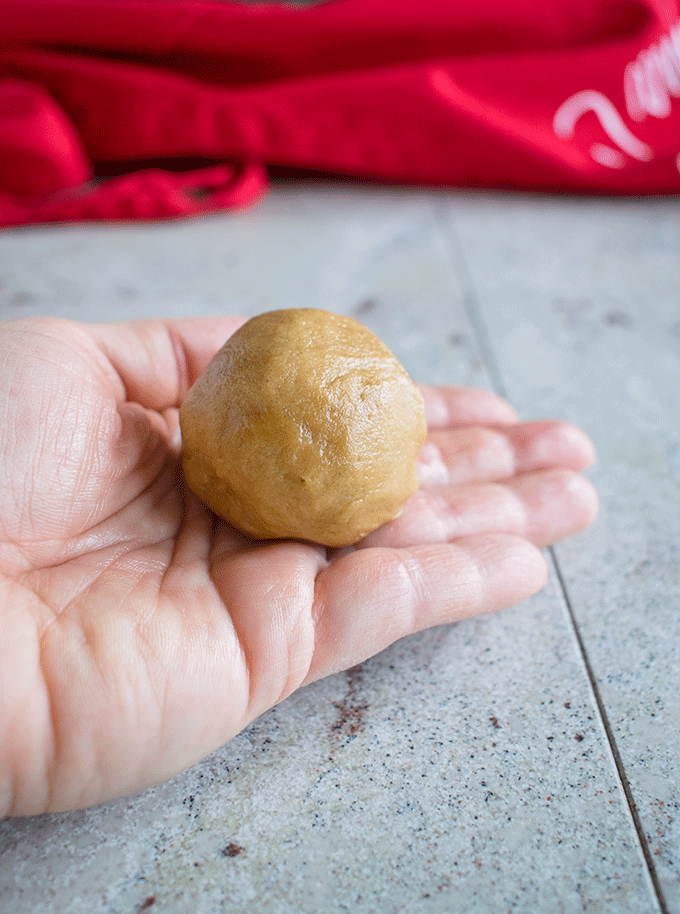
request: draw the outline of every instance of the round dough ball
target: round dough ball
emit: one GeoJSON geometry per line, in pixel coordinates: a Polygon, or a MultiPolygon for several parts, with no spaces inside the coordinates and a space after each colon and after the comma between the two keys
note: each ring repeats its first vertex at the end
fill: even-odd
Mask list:
{"type": "Polygon", "coordinates": [[[415,460],[427,432],[422,397],[396,358],[374,334],[353,319],[317,309],[292,309],[265,313],[248,321],[226,342],[191,389],[180,410],[184,474],[189,487],[219,515],[253,539],[296,538],[336,547],[352,544],[398,514],[403,503],[419,486],[415,460]]]}

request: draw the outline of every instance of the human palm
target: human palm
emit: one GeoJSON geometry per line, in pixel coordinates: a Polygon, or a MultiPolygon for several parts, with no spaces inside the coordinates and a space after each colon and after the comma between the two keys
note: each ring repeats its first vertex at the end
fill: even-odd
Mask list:
{"type": "Polygon", "coordinates": [[[359,662],[401,637],[428,626],[504,608],[532,594],[544,584],[546,567],[538,548],[586,527],[595,517],[598,502],[590,484],[577,473],[592,461],[592,445],[580,430],[557,422],[519,423],[512,408],[494,395],[469,389],[423,388],[429,431],[420,459],[421,487],[397,518],[352,548],[334,551],[298,542],[252,543],[215,518],[184,485],[179,467],[180,440],[177,409],[191,384],[241,320],[225,318],[95,325],[40,318],[0,324],[0,414],[5,432],[0,464],[0,814],[22,814],[76,808],[137,790],[174,775],[232,737],[254,718],[304,684],[359,662]]]}

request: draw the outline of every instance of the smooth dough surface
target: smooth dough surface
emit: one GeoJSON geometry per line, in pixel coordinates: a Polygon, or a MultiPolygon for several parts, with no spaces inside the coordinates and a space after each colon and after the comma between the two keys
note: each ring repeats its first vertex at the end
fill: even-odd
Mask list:
{"type": "Polygon", "coordinates": [[[253,539],[297,538],[332,546],[350,545],[398,514],[403,504],[419,487],[415,461],[426,432],[422,397],[399,362],[378,338],[354,319],[315,309],[291,309],[266,313],[249,320],[226,342],[191,389],[180,410],[183,445],[183,469],[188,486],[219,515],[253,539]]]}

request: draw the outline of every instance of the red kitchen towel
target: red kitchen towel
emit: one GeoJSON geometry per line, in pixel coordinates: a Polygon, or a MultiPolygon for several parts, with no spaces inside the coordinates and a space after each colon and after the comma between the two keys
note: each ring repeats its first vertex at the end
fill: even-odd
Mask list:
{"type": "Polygon", "coordinates": [[[0,225],[60,220],[164,218],[248,205],[267,190],[267,170],[280,166],[393,183],[599,193],[664,194],[680,192],[680,18],[677,0],[456,0],[329,0],[304,8],[263,3],[246,5],[222,0],[2,0],[0,7],[0,225]]]}

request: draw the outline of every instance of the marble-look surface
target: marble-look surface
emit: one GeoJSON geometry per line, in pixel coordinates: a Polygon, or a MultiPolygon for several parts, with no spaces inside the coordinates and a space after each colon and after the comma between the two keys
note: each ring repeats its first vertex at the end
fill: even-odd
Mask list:
{"type": "Polygon", "coordinates": [[[558,410],[591,431],[600,458],[591,475],[603,501],[597,527],[588,534],[588,551],[567,540],[556,549],[577,620],[669,910],[680,911],[680,713],[677,702],[680,657],[680,207],[676,201],[569,204],[557,208],[549,204],[524,204],[510,208],[497,199],[481,211],[468,203],[446,212],[448,239],[459,239],[475,295],[490,329],[491,342],[509,395],[521,410],[558,410]],[[536,250],[536,225],[561,242],[555,254],[536,250]],[[527,318],[523,326],[513,316],[519,312],[527,318]]]}
{"type": "Polygon", "coordinates": [[[169,225],[34,228],[0,234],[0,319],[42,313],[87,320],[224,312],[251,314],[271,308],[310,305],[355,315],[381,336],[418,380],[494,387],[508,394],[523,415],[561,417],[583,425],[596,442],[601,460],[591,473],[602,498],[602,515],[595,527],[557,547],[551,581],[542,593],[507,612],[425,632],[398,643],[364,665],[299,691],[207,759],[167,783],[137,796],[76,813],[0,822],[0,910],[9,914],[179,912],[499,912],[680,912],[680,729],[675,699],[680,665],[678,541],[680,537],[680,203],[568,201],[316,186],[280,188],[251,213],[169,225]]]}

